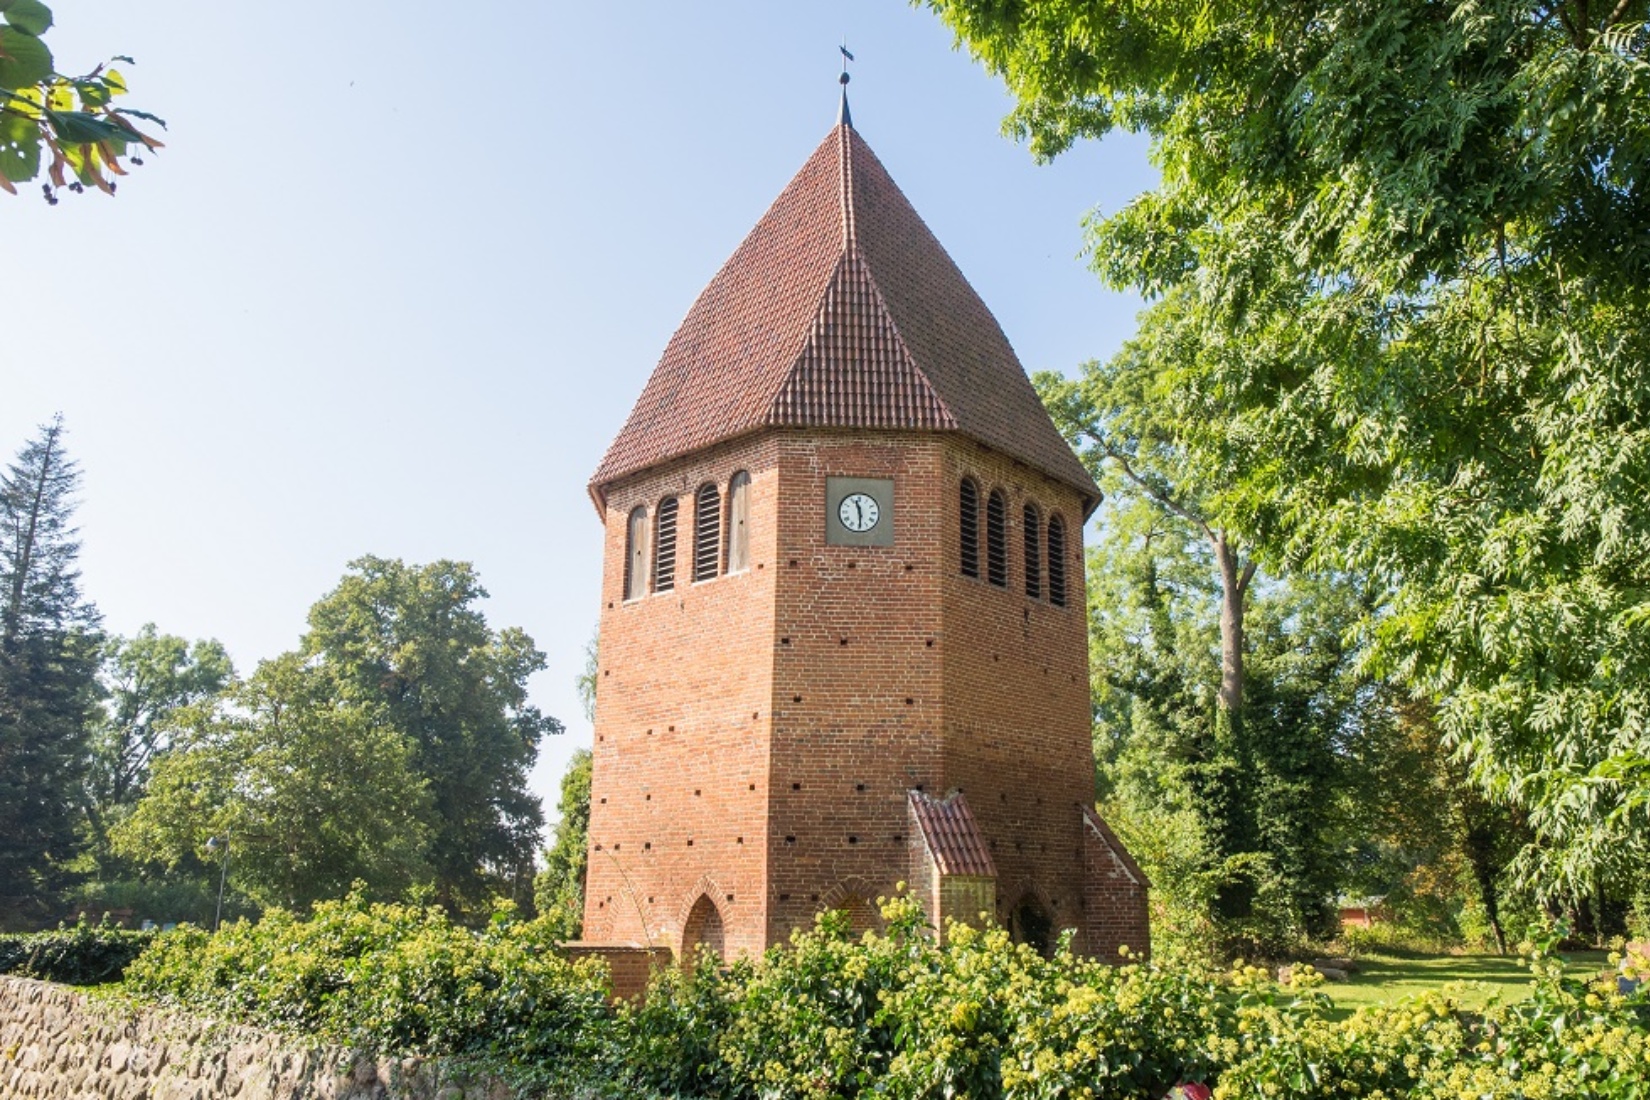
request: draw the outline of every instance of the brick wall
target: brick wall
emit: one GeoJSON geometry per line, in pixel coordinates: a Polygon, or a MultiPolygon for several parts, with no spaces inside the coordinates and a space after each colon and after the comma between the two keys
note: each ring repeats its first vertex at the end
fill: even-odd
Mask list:
{"type": "MultiPolygon", "coordinates": [[[[1089,689],[1086,603],[1083,586],[1082,501],[1075,491],[1005,455],[960,438],[946,447],[941,545],[943,549],[944,787],[964,791],[998,870],[996,917],[1005,924],[1019,901],[1032,897],[1058,930],[1067,927],[1085,928],[1081,810],[1093,803],[1095,782],[1089,689]],[[960,574],[960,482],[965,475],[974,478],[980,488],[982,541],[985,500],[994,488],[1007,496],[1007,586],[999,589],[985,579],[983,547],[980,579],[960,574]],[[1060,514],[1066,529],[1066,602],[1058,608],[1047,600],[1046,537],[1043,546],[1044,596],[1035,599],[1026,595],[1023,514],[1026,503],[1037,505],[1045,532],[1048,516],[1060,514]]],[[[1088,943],[1080,931],[1078,949],[1103,952],[1109,945],[1088,943]]]]}
{"type": "Polygon", "coordinates": [[[707,896],[718,910],[728,951],[757,951],[766,946],[763,894],[771,707],[775,544],[776,446],[772,437],[725,445],[607,489],[589,855],[584,932],[585,940],[667,947],[681,954],[683,928],[697,899],[707,896]],[[750,570],[700,583],[692,582],[694,491],[706,480],[715,480],[725,496],[729,480],[740,469],[750,473],[750,570]],[[658,503],[668,492],[680,496],[675,589],[625,602],[623,592],[627,516],[637,504],[648,507],[650,527],[658,503]]]}
{"type": "Polygon", "coordinates": [[[1108,960],[1117,957],[1119,947],[1127,947],[1131,955],[1144,957],[1150,954],[1148,881],[1098,815],[1091,808],[1084,816],[1084,859],[1086,898],[1084,934],[1093,952],[1108,960]]]}
{"type": "Polygon", "coordinates": [[[1109,957],[1136,929],[1085,914],[1107,897],[1105,884],[1089,887],[1084,815],[1094,796],[1079,493],[1004,455],[954,434],[847,430],[774,430],[717,447],[608,487],[586,940],[682,948],[713,923],[730,955],[780,942],[828,906],[869,913],[865,903],[912,876],[912,837],[905,792],[965,790],[998,869],[994,909],[1005,923],[1021,899],[1033,899],[1055,926],[1078,929],[1078,948],[1109,957]],[[693,491],[708,478],[723,488],[737,469],[751,473],[751,570],[697,585],[691,582],[693,491]],[[681,496],[676,591],[623,600],[627,515],[638,503],[653,511],[666,492],[681,496]],[[827,477],[893,478],[895,543],[886,547],[826,545],[824,509],[827,477]],[[959,575],[959,484],[965,474],[1008,497],[1008,586],[959,575]],[[1065,522],[1066,606],[1040,599],[1025,594],[1022,513],[1027,501],[1065,522]]]}
{"type": "Polygon", "coordinates": [[[943,445],[935,435],[817,431],[786,433],[779,441],[780,493],[772,751],[768,903],[768,942],[783,942],[792,928],[808,926],[835,894],[890,895],[908,873],[909,831],[906,791],[918,786],[932,791],[941,780],[940,582],[937,549],[941,519],[932,502],[940,490],[943,445]],[[825,535],[826,478],[836,476],[894,479],[894,546],[827,546],[825,535]]]}
{"type": "Polygon", "coordinates": [[[613,1000],[635,1000],[643,995],[654,972],[664,967],[673,965],[674,957],[670,949],[665,947],[651,948],[581,943],[561,944],[560,953],[571,962],[593,957],[602,959],[608,966],[611,996],[613,1000]]]}

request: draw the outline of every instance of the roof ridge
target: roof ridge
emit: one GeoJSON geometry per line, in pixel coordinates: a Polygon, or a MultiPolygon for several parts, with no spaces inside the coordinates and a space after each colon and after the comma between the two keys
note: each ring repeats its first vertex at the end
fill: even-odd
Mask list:
{"type": "Polygon", "coordinates": [[[857,243],[857,233],[855,224],[854,195],[852,163],[852,142],[850,136],[852,129],[850,125],[839,123],[837,128],[840,150],[839,154],[841,166],[840,176],[843,238],[843,251],[845,256],[857,243]]]}
{"type": "Polygon", "coordinates": [[[839,256],[793,361],[776,388],[764,419],[767,424],[793,426],[831,424],[839,426],[957,428],[956,419],[902,337],[867,261],[855,245],[839,256]]]}
{"type": "Polygon", "coordinates": [[[957,421],[943,395],[923,368],[905,338],[868,261],[860,250],[856,239],[852,248],[853,259],[864,270],[866,279],[874,295],[879,311],[894,334],[906,360],[928,389],[941,409],[949,427],[957,427],[957,421]]]}

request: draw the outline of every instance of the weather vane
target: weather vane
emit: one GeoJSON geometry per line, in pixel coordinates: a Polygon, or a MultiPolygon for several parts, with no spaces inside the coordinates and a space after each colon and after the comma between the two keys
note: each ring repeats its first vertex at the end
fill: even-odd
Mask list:
{"type": "Polygon", "coordinates": [[[842,70],[838,81],[842,87],[839,115],[839,124],[851,127],[852,122],[847,99],[847,86],[850,80],[848,69],[849,62],[854,60],[854,55],[848,50],[845,39],[839,47],[842,58],[842,70]]]}

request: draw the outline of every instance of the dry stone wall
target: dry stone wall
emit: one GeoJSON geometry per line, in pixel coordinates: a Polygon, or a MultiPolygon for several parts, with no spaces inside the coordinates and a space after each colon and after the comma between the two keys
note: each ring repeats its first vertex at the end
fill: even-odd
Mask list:
{"type": "Polygon", "coordinates": [[[63,986],[12,977],[0,977],[0,1096],[10,1100],[208,1100],[219,1097],[264,1100],[506,1100],[510,1091],[493,1082],[456,1079],[451,1070],[430,1061],[369,1059],[338,1047],[307,1045],[290,1038],[198,1018],[150,1011],[111,1000],[95,999],[63,986]]]}

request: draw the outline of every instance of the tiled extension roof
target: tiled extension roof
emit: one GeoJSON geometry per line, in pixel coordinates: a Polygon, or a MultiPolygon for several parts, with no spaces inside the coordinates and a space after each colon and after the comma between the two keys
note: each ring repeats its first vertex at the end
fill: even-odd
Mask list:
{"type": "Polygon", "coordinates": [[[1100,493],[1046,414],[1010,345],[986,307],[851,124],[840,124],[829,134],[699,297],[675,333],[627,420],[591,480],[594,493],[618,478],[733,437],[770,426],[920,429],[962,432],[1079,490],[1092,508],[1100,493]]]}
{"type": "Polygon", "coordinates": [[[953,875],[996,877],[995,866],[963,794],[955,792],[943,800],[936,799],[922,792],[913,790],[908,793],[909,803],[923,838],[937,865],[940,875],[953,875]]]}

